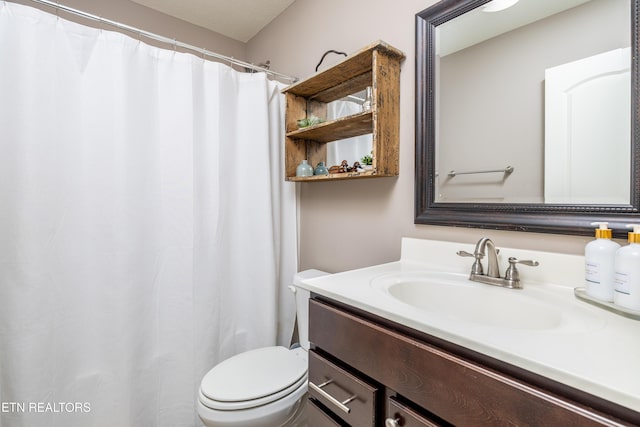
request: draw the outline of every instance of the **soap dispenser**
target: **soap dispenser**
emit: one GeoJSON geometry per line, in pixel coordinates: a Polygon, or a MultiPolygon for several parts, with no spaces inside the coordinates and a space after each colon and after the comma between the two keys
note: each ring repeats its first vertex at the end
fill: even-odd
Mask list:
{"type": "Polygon", "coordinates": [[[620,246],[619,244],[611,240],[612,236],[612,230],[608,228],[608,222],[593,222],[592,226],[599,226],[595,231],[595,235],[596,239],[588,243],[585,248],[585,285],[587,295],[603,301],[612,302],[614,298],[614,265],[616,253],[620,246]]]}
{"type": "Polygon", "coordinates": [[[619,306],[634,310],[640,311],[640,224],[631,224],[626,227],[632,227],[633,231],[628,233],[628,239],[629,245],[624,246],[617,251],[615,259],[615,282],[614,303],[619,306]]]}

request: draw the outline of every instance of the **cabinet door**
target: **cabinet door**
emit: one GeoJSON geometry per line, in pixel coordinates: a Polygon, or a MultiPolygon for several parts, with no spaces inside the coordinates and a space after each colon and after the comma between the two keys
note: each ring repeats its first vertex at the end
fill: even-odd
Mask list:
{"type": "Polygon", "coordinates": [[[436,422],[432,421],[392,397],[388,399],[387,414],[387,418],[385,421],[385,427],[442,427],[443,425],[436,422]]]}
{"type": "Polygon", "coordinates": [[[584,404],[580,404],[454,354],[324,303],[312,299],[309,310],[311,342],[329,354],[391,389],[439,418],[460,427],[469,426],[505,424],[523,426],[616,426],[625,424],[603,413],[597,412],[584,404]]]}

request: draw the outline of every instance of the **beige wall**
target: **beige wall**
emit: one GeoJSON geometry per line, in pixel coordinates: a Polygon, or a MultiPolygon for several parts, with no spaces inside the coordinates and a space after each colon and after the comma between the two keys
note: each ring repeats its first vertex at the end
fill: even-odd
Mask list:
{"type": "Polygon", "coordinates": [[[400,239],[404,236],[462,242],[474,242],[482,236],[492,236],[498,247],[503,246],[577,254],[583,253],[584,245],[592,238],[569,236],[419,225],[414,225],[414,120],[415,14],[432,4],[437,0],[407,0],[399,1],[377,0],[328,0],[320,2],[311,0],[298,0],[247,44],[247,60],[254,61],[270,58],[275,70],[305,78],[312,74],[315,66],[323,53],[329,49],[353,52],[377,39],[381,39],[404,51],[407,57],[403,64],[401,77],[400,174],[399,178],[385,178],[346,182],[305,183],[300,185],[300,269],[319,268],[333,272],[397,260],[400,254],[400,239]]]}
{"type": "MultiPolygon", "coordinates": [[[[149,32],[176,40],[225,55],[241,59],[245,57],[245,44],[206,29],[169,16],[128,0],[61,0],[60,4],[97,16],[131,26],[149,32]]],[[[9,0],[13,2],[39,8],[49,12],[54,12],[51,7],[43,6],[28,0],[9,0]]],[[[60,13],[60,17],[94,26],[98,24],[64,13],[60,13]]],[[[110,30],[116,30],[112,27],[105,24],[104,28],[110,30]]],[[[156,44],[147,39],[141,39],[150,44],[156,44]]],[[[160,43],[160,47],[168,47],[160,43]]],[[[129,35],[135,37],[135,33],[129,35]]]]}

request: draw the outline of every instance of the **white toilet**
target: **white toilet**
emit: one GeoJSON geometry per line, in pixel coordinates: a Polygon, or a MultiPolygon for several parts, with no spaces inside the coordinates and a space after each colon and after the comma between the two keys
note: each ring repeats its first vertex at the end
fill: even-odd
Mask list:
{"type": "Polygon", "coordinates": [[[309,347],[308,334],[308,306],[309,292],[297,287],[302,280],[328,274],[317,270],[307,270],[297,274],[290,289],[295,293],[296,301],[298,333],[301,347],[290,349],[280,346],[266,347],[248,351],[234,356],[218,364],[206,374],[201,383],[197,405],[199,416],[207,427],[276,427],[297,425],[304,406],[307,383],[308,352],[309,347]]]}

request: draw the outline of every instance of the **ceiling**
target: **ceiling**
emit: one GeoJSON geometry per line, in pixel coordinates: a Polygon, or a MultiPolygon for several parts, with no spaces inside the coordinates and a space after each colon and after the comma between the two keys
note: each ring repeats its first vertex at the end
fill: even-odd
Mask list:
{"type": "Polygon", "coordinates": [[[457,51],[520,27],[585,3],[590,0],[529,0],[517,2],[514,6],[496,13],[485,13],[481,7],[438,26],[438,55],[442,57],[457,51]]]}
{"type": "Polygon", "coordinates": [[[130,0],[136,3],[219,33],[233,39],[243,42],[247,42],[296,0],[130,0]]]}

